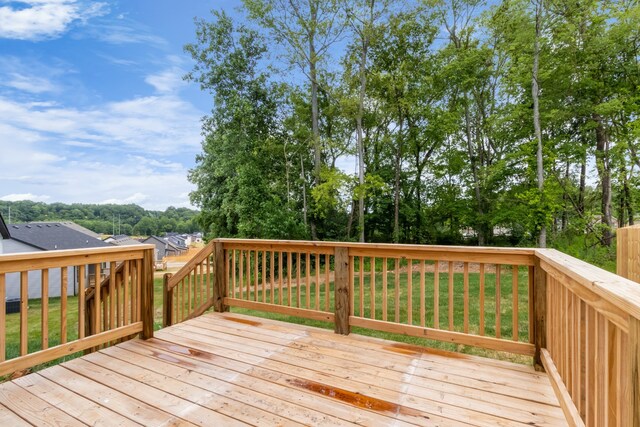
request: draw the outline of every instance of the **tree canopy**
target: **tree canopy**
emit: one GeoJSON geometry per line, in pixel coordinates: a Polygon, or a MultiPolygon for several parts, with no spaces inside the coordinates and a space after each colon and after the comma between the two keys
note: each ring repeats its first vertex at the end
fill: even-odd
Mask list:
{"type": "Polygon", "coordinates": [[[203,124],[203,151],[189,177],[198,188],[191,194],[192,202],[203,210],[198,218],[210,237],[308,238],[397,242],[531,245],[542,244],[610,248],[616,226],[632,224],[640,208],[640,5],[635,1],[551,0],[434,0],[394,2],[380,0],[314,1],[244,0],[246,22],[238,22],[216,10],[209,19],[196,19],[196,40],[185,48],[195,61],[195,68],[185,77],[212,95],[212,111],[203,124]]]}

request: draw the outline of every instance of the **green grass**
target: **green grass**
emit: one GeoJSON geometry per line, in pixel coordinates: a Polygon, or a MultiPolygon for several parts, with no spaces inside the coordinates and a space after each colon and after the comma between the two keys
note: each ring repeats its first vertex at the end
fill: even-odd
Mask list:
{"type": "MultiPolygon", "coordinates": [[[[516,361],[522,363],[532,363],[530,358],[467,346],[445,343],[422,338],[353,327],[352,332],[364,335],[408,343],[516,361]]],[[[512,281],[513,277],[511,267],[501,269],[500,279],[500,301],[501,337],[508,339],[512,339],[512,304],[513,298],[512,281]]],[[[518,341],[528,342],[528,269],[520,266],[518,274],[518,341]]],[[[496,273],[485,273],[485,335],[495,337],[496,327],[496,273]]],[[[480,327],[480,273],[469,273],[469,333],[478,334],[480,327]]],[[[464,328],[464,273],[453,273],[453,330],[462,332],[464,328]]],[[[249,315],[330,329],[334,329],[331,323],[234,307],[230,311],[249,315]]],[[[449,329],[449,304],[448,273],[440,272],[439,277],[439,329],[449,329]]],[[[426,272],[425,277],[425,326],[434,327],[434,273],[426,272]]],[[[398,302],[398,315],[400,323],[408,324],[408,305],[407,301],[408,275],[404,272],[400,274],[398,288],[400,295],[398,302]]],[[[420,326],[420,273],[413,271],[412,276],[412,286],[411,299],[412,325],[420,326]]],[[[316,290],[314,282],[309,286],[311,307],[306,306],[307,289],[303,281],[303,286],[292,288],[291,306],[298,307],[298,295],[301,303],[299,307],[316,309],[314,304],[316,290]]],[[[394,321],[396,315],[395,272],[388,272],[387,295],[387,321],[394,321]]],[[[382,300],[383,280],[381,266],[377,265],[375,279],[375,319],[382,320],[382,300]]],[[[370,265],[363,265],[365,271],[362,289],[364,300],[362,311],[364,317],[369,318],[371,313],[370,294],[371,287],[370,275],[365,272],[370,269],[370,265]]],[[[354,315],[360,316],[360,292],[359,267],[356,263],[354,315]]],[[[320,308],[324,310],[325,286],[320,284],[320,308]]],[[[283,289],[283,305],[289,305],[288,292],[283,289]]],[[[330,311],[333,311],[333,282],[331,283],[330,311]]],[[[274,293],[276,304],[279,299],[279,292],[277,288],[274,293]]],[[[258,291],[257,300],[262,302],[262,291],[258,291]]],[[[272,297],[267,289],[266,299],[268,303],[272,297]]],[[[248,299],[254,299],[255,295],[251,290],[248,299]]],[[[248,294],[245,288],[244,297],[248,294]]]]}

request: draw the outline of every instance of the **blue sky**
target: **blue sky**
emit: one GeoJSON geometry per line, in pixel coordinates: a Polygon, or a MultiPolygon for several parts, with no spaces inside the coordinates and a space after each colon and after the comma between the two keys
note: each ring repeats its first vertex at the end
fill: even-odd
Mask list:
{"type": "Polygon", "coordinates": [[[0,0],[0,200],[26,200],[73,203],[135,203],[149,209],[164,209],[169,206],[190,207],[188,194],[193,188],[186,178],[200,148],[200,118],[211,110],[211,98],[195,86],[182,81],[182,77],[192,66],[191,60],[183,51],[183,45],[194,40],[194,17],[209,18],[211,9],[223,8],[232,14],[241,1],[157,0],[89,1],[83,0],[34,0],[18,2],[0,0]]]}

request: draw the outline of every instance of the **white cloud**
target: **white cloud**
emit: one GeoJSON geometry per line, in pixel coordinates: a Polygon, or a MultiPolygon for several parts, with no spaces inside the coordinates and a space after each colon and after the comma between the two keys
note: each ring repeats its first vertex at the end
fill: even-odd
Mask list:
{"type": "Polygon", "coordinates": [[[145,78],[145,82],[154,87],[157,92],[167,94],[176,92],[186,84],[181,77],[185,74],[185,71],[178,67],[174,66],[158,73],[149,75],[145,78]]]}
{"type": "Polygon", "coordinates": [[[36,94],[46,92],[52,92],[57,90],[57,86],[47,79],[45,78],[35,76],[31,76],[15,73],[10,73],[8,79],[3,81],[3,84],[8,87],[36,94]]]}
{"type": "Polygon", "coordinates": [[[10,194],[0,197],[0,200],[12,202],[28,200],[36,202],[43,202],[49,200],[51,196],[43,195],[36,195],[29,193],[25,193],[23,194],[10,194]]]}
{"type": "Polygon", "coordinates": [[[199,146],[200,136],[200,113],[190,104],[175,96],[166,95],[134,98],[130,100],[109,103],[84,110],[57,106],[47,107],[35,107],[28,103],[23,103],[0,97],[0,136],[3,128],[10,127],[9,138],[15,132],[25,132],[39,139],[54,139],[70,145],[79,146],[83,144],[100,145],[103,149],[122,150],[133,150],[151,154],[176,155],[187,149],[192,150],[199,146]]]}
{"type": "Polygon", "coordinates": [[[67,107],[58,103],[22,101],[0,97],[0,196],[12,199],[19,197],[50,201],[96,203],[137,203],[148,209],[164,209],[168,206],[189,207],[188,193],[195,187],[187,180],[188,170],[199,151],[201,112],[175,95],[158,95],[96,105],[85,109],[67,107]]]}
{"type": "Polygon", "coordinates": [[[74,0],[25,0],[18,2],[28,7],[17,8],[10,5],[0,7],[0,38],[6,38],[32,41],[58,37],[67,31],[72,23],[77,22],[84,23],[89,19],[107,13],[106,3],[100,2],[91,2],[85,3],[74,0]]]}

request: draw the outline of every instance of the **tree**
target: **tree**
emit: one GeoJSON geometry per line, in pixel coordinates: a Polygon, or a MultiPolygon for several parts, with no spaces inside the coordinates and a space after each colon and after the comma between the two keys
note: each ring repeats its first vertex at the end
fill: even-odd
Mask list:
{"type": "MultiPolygon", "coordinates": [[[[314,161],[314,185],[318,186],[321,182],[322,158],[322,144],[320,132],[318,95],[319,85],[319,67],[325,55],[329,49],[338,39],[344,27],[344,23],[337,0],[242,0],[252,18],[274,35],[276,40],[288,50],[288,58],[291,63],[298,66],[308,79],[310,86],[310,96],[313,157],[314,161]]],[[[312,215],[311,228],[312,238],[317,239],[316,222],[312,215]]]]}

